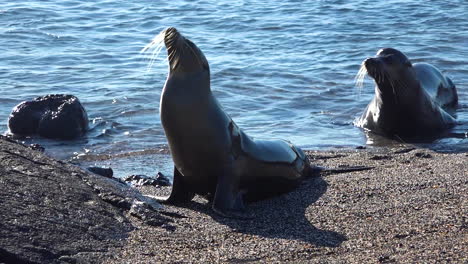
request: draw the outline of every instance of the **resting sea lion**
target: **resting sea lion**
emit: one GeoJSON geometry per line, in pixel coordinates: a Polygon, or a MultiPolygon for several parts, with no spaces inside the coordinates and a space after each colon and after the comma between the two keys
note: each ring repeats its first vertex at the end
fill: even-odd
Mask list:
{"type": "Polygon", "coordinates": [[[238,216],[244,209],[244,200],[256,200],[288,191],[292,188],[303,178],[311,173],[308,159],[301,149],[284,140],[255,140],[246,135],[225,112],[213,95],[210,86],[210,72],[208,63],[202,51],[193,43],[182,35],[174,28],[166,28],[143,51],[153,48],[163,41],[168,51],[169,74],[162,92],[160,104],[160,116],[175,166],[173,188],[169,197],[161,198],[160,201],[173,203],[190,201],[195,194],[205,195],[211,198],[214,211],[224,216],[238,216]]]}
{"type": "Polygon", "coordinates": [[[390,137],[409,138],[434,136],[456,125],[456,120],[448,112],[455,109],[458,102],[458,98],[455,86],[449,78],[445,76],[434,66],[424,63],[418,63],[412,64],[408,58],[401,52],[392,48],[385,48],[378,51],[375,57],[366,59],[363,63],[357,77],[358,81],[367,73],[375,80],[375,95],[362,116],[356,123],[356,125],[382,135],[390,137]]]}

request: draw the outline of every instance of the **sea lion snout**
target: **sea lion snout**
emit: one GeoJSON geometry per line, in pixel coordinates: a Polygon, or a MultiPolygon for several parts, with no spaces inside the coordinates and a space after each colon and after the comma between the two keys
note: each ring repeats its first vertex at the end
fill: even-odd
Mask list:
{"type": "Polygon", "coordinates": [[[373,78],[375,79],[377,73],[379,68],[380,68],[382,63],[379,59],[380,58],[368,58],[364,60],[364,65],[368,74],[373,78]]]}
{"type": "Polygon", "coordinates": [[[164,43],[166,47],[166,48],[170,49],[169,48],[173,47],[174,44],[179,37],[181,37],[181,35],[177,29],[173,27],[168,27],[164,32],[164,43]]]}
{"type": "Polygon", "coordinates": [[[376,58],[368,58],[364,60],[364,64],[367,70],[370,70],[368,69],[373,68],[377,66],[378,62],[376,58]]]}

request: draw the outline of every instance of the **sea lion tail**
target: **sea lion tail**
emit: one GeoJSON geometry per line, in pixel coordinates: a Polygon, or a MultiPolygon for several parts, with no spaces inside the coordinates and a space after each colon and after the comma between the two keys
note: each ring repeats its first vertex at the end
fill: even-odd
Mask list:
{"type": "Polygon", "coordinates": [[[308,170],[307,177],[309,178],[316,177],[320,177],[321,173],[322,172],[326,169],[325,168],[320,166],[314,166],[310,165],[308,170]]]}

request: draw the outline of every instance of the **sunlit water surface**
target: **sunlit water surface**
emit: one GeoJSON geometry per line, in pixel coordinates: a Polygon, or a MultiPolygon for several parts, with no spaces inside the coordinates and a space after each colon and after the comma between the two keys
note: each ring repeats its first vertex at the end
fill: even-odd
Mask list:
{"type": "Polygon", "coordinates": [[[363,131],[352,124],[373,97],[373,84],[369,78],[362,90],[355,88],[354,78],[362,61],[383,47],[395,47],[406,53],[413,62],[428,62],[442,69],[457,85],[461,105],[456,114],[459,124],[446,137],[422,146],[443,151],[468,151],[468,34],[468,4],[463,1],[278,1],[144,1],[90,1],[52,0],[48,1],[4,1],[0,8],[0,131],[7,131],[7,118],[12,108],[21,101],[52,93],[74,94],[80,99],[89,113],[91,129],[86,137],[73,141],[55,141],[33,138],[25,141],[43,144],[51,155],[60,158],[80,160],[85,163],[112,166],[118,175],[137,173],[153,175],[158,169],[170,173],[171,163],[158,113],[160,93],[167,74],[167,65],[163,52],[151,71],[147,71],[148,61],[138,53],[158,32],[168,26],[175,26],[202,49],[210,63],[213,90],[216,97],[238,125],[253,137],[287,139],[307,149],[351,148],[367,144],[374,146],[399,144],[393,141],[368,139],[363,131]]]}

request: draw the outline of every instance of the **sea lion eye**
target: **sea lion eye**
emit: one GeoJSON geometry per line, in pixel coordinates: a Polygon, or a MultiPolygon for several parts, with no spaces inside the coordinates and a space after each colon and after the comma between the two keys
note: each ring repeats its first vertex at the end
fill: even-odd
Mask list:
{"type": "Polygon", "coordinates": [[[412,67],[412,65],[410,61],[408,60],[407,60],[402,64],[407,67],[412,67]]]}
{"type": "Polygon", "coordinates": [[[394,56],[390,55],[386,55],[388,56],[383,57],[384,62],[388,64],[393,64],[394,60],[394,56]]]}

